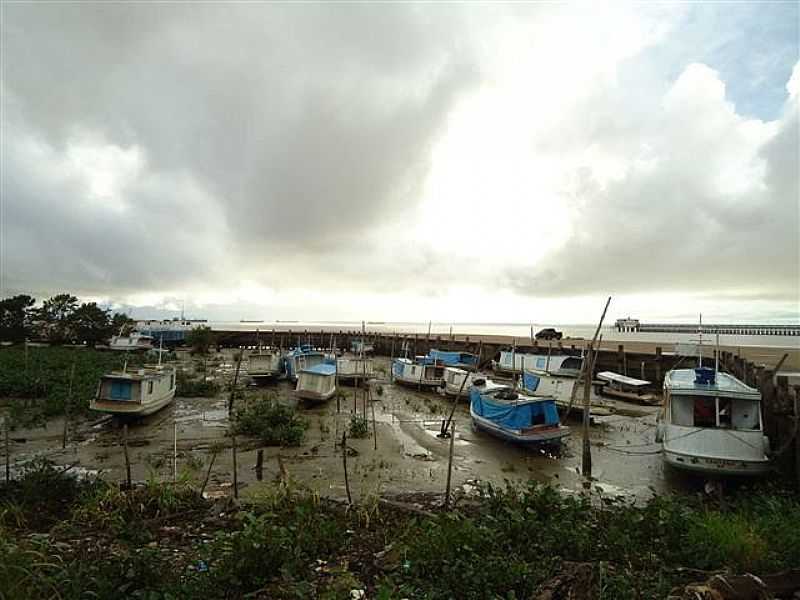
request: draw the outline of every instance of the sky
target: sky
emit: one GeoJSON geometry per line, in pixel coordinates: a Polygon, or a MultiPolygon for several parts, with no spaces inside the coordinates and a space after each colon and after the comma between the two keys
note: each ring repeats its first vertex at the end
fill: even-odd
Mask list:
{"type": "Polygon", "coordinates": [[[800,11],[796,2],[777,3],[441,4],[417,3],[3,3],[0,7],[0,297],[23,292],[42,298],[63,291],[128,310],[139,318],[176,315],[184,305],[188,315],[215,320],[261,319],[588,323],[597,320],[607,296],[613,296],[609,316],[658,320],[755,321],[800,321],[800,128],[800,11]]]}

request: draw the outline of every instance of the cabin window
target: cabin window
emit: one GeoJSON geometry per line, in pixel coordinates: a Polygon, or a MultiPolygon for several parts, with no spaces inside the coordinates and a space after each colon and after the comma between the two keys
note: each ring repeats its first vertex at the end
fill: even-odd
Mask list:
{"type": "Polygon", "coordinates": [[[148,382],[148,394],[152,394],[153,392],[153,381],[151,380],[149,381],[148,382]]]}
{"type": "Polygon", "coordinates": [[[748,430],[760,430],[760,402],[752,400],[705,396],[673,396],[670,401],[672,424],[680,426],[748,430]]]}
{"type": "Polygon", "coordinates": [[[537,357],[537,361],[536,365],[538,369],[541,369],[546,367],[546,359],[543,357],[539,357],[538,359],[537,357]]]}
{"type": "Polygon", "coordinates": [[[127,381],[112,381],[111,388],[111,399],[116,400],[131,400],[131,383],[127,381]]]}
{"type": "Polygon", "coordinates": [[[711,397],[701,397],[703,396],[694,398],[694,426],[699,427],[716,427],[715,403],[715,399],[711,397]]]}

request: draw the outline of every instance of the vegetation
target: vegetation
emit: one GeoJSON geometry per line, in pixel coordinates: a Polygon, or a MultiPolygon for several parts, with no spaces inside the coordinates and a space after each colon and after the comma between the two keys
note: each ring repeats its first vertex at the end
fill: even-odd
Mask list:
{"type": "Polygon", "coordinates": [[[186,336],[186,344],[191,347],[191,354],[197,354],[204,355],[208,354],[210,348],[215,342],[215,335],[209,326],[199,326],[190,330],[186,336]]]}
{"type": "Polygon", "coordinates": [[[298,416],[293,408],[280,404],[272,394],[266,394],[255,399],[236,412],[236,417],[233,427],[234,433],[247,435],[259,438],[263,444],[270,446],[297,446],[302,443],[308,424],[307,420],[298,416]]]}
{"type": "Polygon", "coordinates": [[[219,385],[215,382],[202,379],[194,379],[188,376],[182,368],[177,371],[176,384],[176,395],[180,397],[215,397],[220,391],[219,385]]]}
{"type": "Polygon", "coordinates": [[[369,436],[369,423],[366,418],[357,414],[352,414],[349,426],[349,436],[352,438],[365,438],[369,436]]]}
{"type": "Polygon", "coordinates": [[[764,574],[800,565],[800,500],[794,493],[768,488],[741,492],[721,505],[683,497],[656,497],[642,505],[596,495],[564,496],[551,487],[534,484],[520,488],[482,488],[478,497],[453,512],[422,516],[370,505],[352,510],[285,487],[239,510],[213,508],[185,483],[149,484],[127,491],[97,480],[79,482],[62,469],[40,462],[30,468],[21,480],[0,487],[0,598],[153,598],[310,598],[331,599],[349,597],[351,589],[364,589],[368,598],[533,598],[556,576],[569,583],[570,564],[581,563],[593,577],[572,582],[573,590],[604,598],[665,598],[673,587],[697,578],[688,567],[764,574]],[[744,548],[732,540],[745,532],[744,548]]]}
{"type": "Polygon", "coordinates": [[[122,368],[126,359],[130,367],[138,365],[145,357],[131,355],[127,357],[118,353],[102,352],[90,348],[32,347],[14,346],[0,349],[0,397],[9,399],[12,414],[18,422],[30,422],[40,418],[64,413],[65,403],[70,402],[70,410],[74,413],[87,410],[91,399],[95,394],[100,376],[109,371],[122,368]],[[70,396],[70,383],[72,391],[70,396]]]}
{"type": "Polygon", "coordinates": [[[132,327],[133,321],[123,313],[111,314],[110,310],[101,308],[94,302],[79,304],[78,299],[70,294],[59,294],[44,301],[40,308],[35,308],[35,299],[26,295],[20,295],[0,300],[0,341],[21,342],[27,339],[40,339],[59,344],[68,342],[75,343],[84,343],[91,346],[107,340],[115,333],[132,327]]]}

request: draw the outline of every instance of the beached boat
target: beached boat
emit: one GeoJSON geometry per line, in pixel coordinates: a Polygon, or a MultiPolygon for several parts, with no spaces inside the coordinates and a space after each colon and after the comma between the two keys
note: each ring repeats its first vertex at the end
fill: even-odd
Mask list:
{"type": "Polygon", "coordinates": [[[426,358],[429,362],[436,363],[446,366],[477,369],[478,363],[478,356],[474,354],[470,353],[454,351],[444,351],[431,349],[426,358]]]}
{"type": "Polygon", "coordinates": [[[259,383],[279,378],[284,372],[284,359],[280,350],[272,348],[259,348],[257,352],[251,353],[248,357],[248,361],[247,372],[254,382],[259,383]]]}
{"type": "MultiPolygon", "coordinates": [[[[563,412],[569,409],[578,380],[573,377],[557,376],[541,372],[524,371],[521,380],[521,386],[525,393],[535,396],[549,397],[553,398],[559,411],[563,412]]],[[[593,400],[590,405],[590,417],[605,417],[614,414],[616,407],[601,401],[593,400]]],[[[578,416],[582,414],[582,398],[576,398],[572,403],[573,416],[578,416]]]]}
{"type": "Polygon", "coordinates": [[[374,346],[368,342],[362,339],[353,339],[351,342],[351,352],[358,355],[370,353],[374,352],[374,346]]]}
{"type": "Polygon", "coordinates": [[[651,405],[656,404],[660,404],[661,400],[658,396],[648,391],[648,387],[652,386],[652,382],[625,376],[611,371],[604,371],[597,374],[597,378],[601,383],[595,385],[598,395],[615,397],[631,402],[651,405]]]}
{"type": "Polygon", "coordinates": [[[371,358],[357,357],[351,357],[340,357],[336,359],[337,374],[340,381],[353,382],[367,379],[373,376],[373,361],[371,358]]]}
{"type": "Polygon", "coordinates": [[[324,353],[313,349],[307,345],[303,345],[288,352],[285,357],[285,368],[287,376],[292,382],[296,382],[300,371],[326,362],[326,357],[324,353]]]}
{"type": "Polygon", "coordinates": [[[406,358],[395,358],[392,367],[392,373],[394,381],[409,385],[428,387],[437,387],[442,385],[445,367],[441,365],[428,362],[426,357],[417,357],[416,361],[406,358]]]}
{"type": "Polygon", "coordinates": [[[471,372],[465,370],[457,367],[445,367],[443,379],[444,383],[444,393],[450,396],[469,397],[469,390],[477,378],[485,378],[485,376],[479,373],[471,372]]]}
{"type": "Polygon", "coordinates": [[[109,349],[117,351],[146,351],[154,348],[154,339],[151,335],[146,335],[136,332],[126,335],[120,335],[112,336],[109,345],[109,349]]]}
{"type": "Polygon", "coordinates": [[[768,438],[764,435],[761,414],[761,396],[758,390],[750,387],[731,375],[707,368],[673,370],[667,373],[664,382],[664,407],[657,429],[656,440],[661,443],[665,462],[676,468],[710,474],[741,475],[758,475],[767,472],[770,467],[768,456],[768,438]]]}
{"type": "Polygon", "coordinates": [[[175,396],[176,382],[176,372],[173,366],[148,366],[134,370],[109,373],[101,377],[95,398],[89,403],[92,410],[118,415],[144,416],[154,413],[169,404],[175,396]]]}
{"type": "Polygon", "coordinates": [[[300,369],[297,380],[296,391],[297,396],[305,400],[316,402],[321,402],[330,399],[336,393],[336,365],[328,363],[319,363],[312,366],[304,367],[300,369]]]}
{"type": "Polygon", "coordinates": [[[569,428],[561,425],[554,399],[550,398],[529,396],[508,386],[495,383],[488,379],[477,379],[470,389],[470,412],[475,429],[485,431],[499,438],[525,445],[559,447],[563,439],[569,435],[569,428]]]}
{"type": "Polygon", "coordinates": [[[500,359],[495,364],[495,370],[517,373],[527,370],[547,372],[554,375],[572,377],[579,377],[583,360],[581,356],[561,355],[549,355],[521,353],[511,350],[500,352],[500,359]]]}

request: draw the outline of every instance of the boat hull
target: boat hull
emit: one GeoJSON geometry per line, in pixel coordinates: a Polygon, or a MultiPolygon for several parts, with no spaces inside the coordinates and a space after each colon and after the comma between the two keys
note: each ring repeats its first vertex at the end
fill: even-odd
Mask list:
{"type": "Polygon", "coordinates": [[[327,401],[335,395],[336,389],[324,392],[318,392],[310,390],[296,390],[296,395],[301,399],[310,402],[317,403],[327,401]]]}
{"type": "Polygon", "coordinates": [[[154,413],[162,409],[168,405],[174,400],[175,392],[172,390],[158,399],[152,400],[144,404],[136,402],[108,400],[94,400],[90,405],[90,409],[100,412],[104,412],[110,414],[124,416],[146,416],[154,413]]]}
{"type": "Polygon", "coordinates": [[[394,382],[408,386],[415,387],[419,386],[424,387],[429,387],[433,388],[441,386],[443,380],[439,379],[415,379],[400,375],[394,375],[394,382]]]}
{"type": "Polygon", "coordinates": [[[771,468],[768,460],[736,459],[718,457],[702,456],[668,450],[664,448],[663,455],[665,462],[673,468],[691,472],[707,474],[743,476],[760,476],[769,472],[771,468]]]}
{"type": "Polygon", "coordinates": [[[569,428],[561,426],[548,428],[540,431],[532,432],[527,432],[508,429],[500,426],[494,422],[477,414],[471,409],[470,411],[474,427],[479,430],[484,431],[500,439],[524,446],[560,446],[563,439],[569,435],[569,428]]]}

